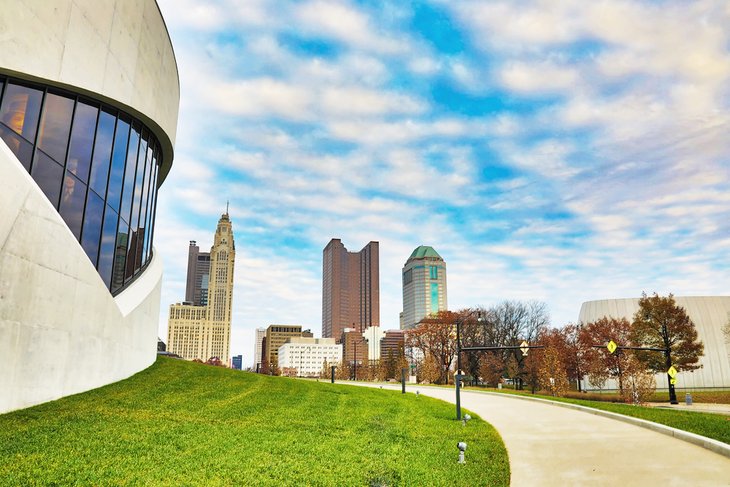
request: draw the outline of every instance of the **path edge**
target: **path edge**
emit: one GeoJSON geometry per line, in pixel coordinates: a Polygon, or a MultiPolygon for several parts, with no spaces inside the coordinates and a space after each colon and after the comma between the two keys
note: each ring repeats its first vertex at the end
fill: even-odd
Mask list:
{"type": "Polygon", "coordinates": [[[580,405],[527,396],[497,393],[488,391],[464,391],[518,399],[541,402],[560,407],[582,411],[588,413],[613,419],[641,427],[669,436],[691,443],[719,454],[730,459],[730,445],[720,441],[700,435],[650,421],[621,414],[580,405]]]}

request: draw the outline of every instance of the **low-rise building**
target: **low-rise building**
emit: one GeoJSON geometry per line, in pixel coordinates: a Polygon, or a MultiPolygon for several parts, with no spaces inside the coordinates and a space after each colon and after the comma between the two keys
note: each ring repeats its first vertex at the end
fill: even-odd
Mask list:
{"type": "Polygon", "coordinates": [[[296,376],[303,377],[317,377],[323,369],[325,364],[336,365],[342,361],[342,345],[336,343],[334,338],[293,337],[279,347],[278,352],[279,367],[282,372],[288,371],[294,371],[296,376]]]}

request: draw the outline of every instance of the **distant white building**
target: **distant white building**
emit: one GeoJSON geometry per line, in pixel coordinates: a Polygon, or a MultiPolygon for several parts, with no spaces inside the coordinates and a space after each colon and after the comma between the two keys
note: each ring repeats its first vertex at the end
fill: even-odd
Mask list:
{"type": "Polygon", "coordinates": [[[263,352],[263,340],[266,335],[266,328],[257,328],[255,331],[254,356],[253,363],[253,369],[254,371],[258,370],[256,366],[262,362],[263,352]]]}
{"type": "MultiPolygon", "coordinates": [[[[676,304],[684,309],[694,324],[699,338],[704,343],[704,354],[700,359],[701,368],[692,372],[678,372],[676,388],[730,388],[730,341],[723,335],[722,328],[730,316],[730,296],[698,296],[692,297],[674,296],[676,304]]],[[[579,322],[588,323],[604,317],[625,318],[632,322],[634,313],[639,309],[639,298],[627,298],[625,299],[609,299],[586,302],[582,304],[579,315],[579,322]]],[[[657,388],[668,388],[667,375],[663,373],[655,376],[657,388]]],[[[615,388],[616,384],[610,380],[605,388],[615,388]]]]}
{"type": "Polygon", "coordinates": [[[374,361],[380,360],[381,356],[381,339],[386,336],[385,330],[378,326],[371,326],[365,330],[362,334],[368,344],[368,356],[369,360],[374,361]]]}
{"type": "Polygon", "coordinates": [[[325,360],[328,364],[335,365],[340,363],[342,359],[342,345],[336,343],[334,338],[321,338],[293,337],[278,348],[278,363],[279,369],[283,371],[286,367],[296,369],[297,373],[296,375],[302,377],[311,377],[318,376],[324,366],[325,360]]]}

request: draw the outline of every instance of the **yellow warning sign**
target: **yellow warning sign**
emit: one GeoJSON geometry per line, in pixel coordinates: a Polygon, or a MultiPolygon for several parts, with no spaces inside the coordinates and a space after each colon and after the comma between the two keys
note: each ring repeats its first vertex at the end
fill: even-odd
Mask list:
{"type": "Polygon", "coordinates": [[[671,379],[670,380],[670,384],[675,385],[677,381],[675,380],[677,379],[673,378],[671,379]]]}
{"type": "Polygon", "coordinates": [[[608,348],[609,353],[613,354],[616,350],[618,347],[618,345],[612,340],[610,340],[607,345],[607,350],[608,348]]]}
{"type": "Polygon", "coordinates": [[[677,376],[678,371],[676,370],[674,366],[669,366],[671,367],[667,370],[667,374],[673,379],[677,376]]]}
{"type": "Polygon", "coordinates": [[[520,344],[520,349],[523,355],[523,356],[527,356],[527,355],[529,351],[529,346],[528,342],[524,341],[520,344]]]}

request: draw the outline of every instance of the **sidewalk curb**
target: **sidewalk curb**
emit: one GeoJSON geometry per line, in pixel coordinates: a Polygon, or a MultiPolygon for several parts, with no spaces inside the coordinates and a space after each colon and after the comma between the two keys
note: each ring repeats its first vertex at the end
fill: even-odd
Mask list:
{"type": "Polygon", "coordinates": [[[473,392],[498,396],[546,403],[560,407],[582,411],[587,413],[605,417],[642,427],[669,436],[691,443],[719,454],[730,459],[730,445],[720,441],[689,432],[653,422],[608,411],[601,410],[579,405],[526,396],[509,394],[504,394],[486,391],[463,391],[466,392],[473,392]]]}

